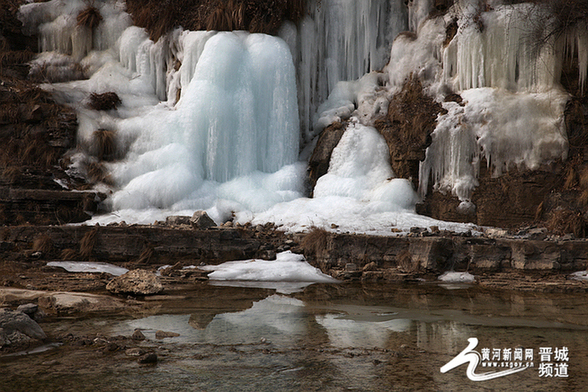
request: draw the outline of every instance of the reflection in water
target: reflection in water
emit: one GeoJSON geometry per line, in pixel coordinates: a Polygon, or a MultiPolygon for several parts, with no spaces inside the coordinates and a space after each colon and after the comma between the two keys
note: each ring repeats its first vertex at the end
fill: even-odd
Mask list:
{"type": "Polygon", "coordinates": [[[368,348],[375,347],[384,348],[391,332],[404,332],[410,329],[411,324],[411,320],[399,319],[384,321],[358,321],[346,319],[334,314],[328,314],[323,316],[316,316],[317,322],[327,330],[329,341],[331,345],[341,348],[354,347],[368,348]]]}
{"type": "MultiPolygon", "coordinates": [[[[365,390],[370,391],[408,390],[501,390],[514,388],[521,391],[549,390],[580,391],[588,374],[588,304],[582,296],[532,294],[485,291],[473,286],[462,286],[461,290],[447,290],[438,286],[350,285],[311,285],[302,292],[288,295],[257,289],[203,286],[192,292],[177,293],[172,300],[153,301],[154,314],[131,319],[93,318],[82,320],[62,320],[42,326],[49,331],[83,331],[87,334],[98,332],[107,336],[128,335],[140,328],[147,338],[142,345],[159,353],[163,359],[154,367],[142,368],[122,353],[115,355],[116,369],[103,365],[88,370],[84,376],[72,376],[70,368],[60,371],[58,364],[47,374],[41,364],[47,362],[51,354],[37,354],[27,359],[39,361],[39,373],[27,376],[43,379],[43,386],[62,386],[66,372],[67,388],[78,390],[82,381],[96,390],[135,390],[141,385],[155,390],[178,391],[190,390],[235,391],[365,390]],[[442,375],[439,369],[464,349],[470,337],[479,338],[478,349],[532,348],[538,358],[539,347],[569,347],[569,378],[539,378],[538,366],[507,377],[476,383],[467,378],[464,364],[442,375]],[[180,333],[178,337],[157,339],[154,333],[159,330],[180,333]]],[[[18,386],[27,379],[18,374],[18,359],[10,358],[1,363],[0,376],[18,386]]],[[[54,350],[60,362],[67,363],[67,355],[82,355],[79,351],[67,352],[67,345],[54,350]]]]}

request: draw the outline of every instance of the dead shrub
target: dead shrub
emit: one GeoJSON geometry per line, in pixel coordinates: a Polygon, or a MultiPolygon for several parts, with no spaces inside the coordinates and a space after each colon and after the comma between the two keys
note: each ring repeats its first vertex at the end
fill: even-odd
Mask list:
{"type": "Polygon", "coordinates": [[[78,258],[78,254],[75,250],[68,248],[62,251],[60,257],[61,255],[61,260],[65,261],[70,260],[75,260],[78,258]]]}
{"type": "Polygon", "coordinates": [[[80,250],[79,255],[84,259],[89,259],[94,248],[97,242],[98,229],[95,228],[87,232],[82,238],[80,242],[80,250]]]}
{"type": "Polygon", "coordinates": [[[330,233],[324,229],[313,226],[300,242],[301,247],[305,250],[312,252],[314,254],[319,254],[322,250],[327,248],[329,239],[330,237],[330,233]]]}
{"type": "Polygon", "coordinates": [[[45,234],[38,236],[33,242],[33,244],[32,248],[33,252],[40,252],[44,254],[46,254],[50,253],[53,249],[53,243],[52,238],[45,234]]]}
{"type": "Polygon", "coordinates": [[[23,64],[28,62],[32,60],[34,56],[33,52],[27,48],[26,50],[20,51],[0,51],[0,67],[23,64]]]}
{"type": "Polygon", "coordinates": [[[16,103],[4,103],[0,109],[0,124],[14,124],[20,122],[21,114],[20,105],[16,103]]]}
{"type": "Polygon", "coordinates": [[[88,4],[86,8],[78,14],[77,19],[77,27],[86,27],[92,29],[96,28],[103,19],[98,9],[94,7],[93,2],[88,4]]]}
{"type": "Polygon", "coordinates": [[[230,13],[231,21],[232,19],[233,30],[247,30],[247,22],[244,3],[233,0],[229,0],[227,4],[227,9],[230,13]]]}
{"type": "Polygon", "coordinates": [[[445,109],[431,97],[425,94],[421,81],[417,76],[411,74],[406,81],[401,91],[393,96],[388,107],[388,114],[375,121],[375,127],[384,138],[388,146],[392,168],[398,178],[412,178],[414,186],[418,188],[419,169],[421,161],[425,159],[425,151],[432,141],[431,135],[437,125],[437,115],[446,113],[445,109]]]}
{"type": "Polygon", "coordinates": [[[560,235],[572,233],[578,238],[582,238],[586,236],[586,222],[581,212],[568,209],[559,208],[551,212],[550,216],[546,223],[546,227],[552,232],[560,235]]]}
{"type": "Polygon", "coordinates": [[[104,111],[116,109],[122,102],[118,95],[114,92],[108,92],[100,94],[96,93],[91,93],[89,99],[89,104],[88,106],[95,110],[104,111]]]}
{"type": "Polygon", "coordinates": [[[107,173],[102,163],[98,162],[93,162],[88,164],[86,168],[86,172],[88,179],[91,183],[103,183],[109,185],[113,185],[113,181],[111,177],[107,173]]]}
{"type": "Polygon", "coordinates": [[[246,30],[271,34],[275,34],[285,19],[296,22],[304,16],[306,0],[197,0],[190,2],[179,0],[169,0],[164,2],[159,0],[127,0],[127,10],[131,15],[135,25],[146,28],[151,38],[155,41],[176,27],[181,26],[185,29],[192,30],[246,30]]]}
{"type": "Polygon", "coordinates": [[[116,141],[115,132],[111,130],[103,129],[99,129],[93,133],[97,149],[97,157],[102,160],[113,160],[116,152],[116,141]]]}
{"type": "Polygon", "coordinates": [[[206,19],[206,30],[227,31],[233,31],[233,26],[232,15],[228,11],[226,6],[224,3],[220,3],[217,7],[206,19]]]}
{"type": "Polygon", "coordinates": [[[140,255],[138,260],[137,261],[138,264],[149,264],[150,261],[154,255],[154,251],[153,246],[149,245],[147,245],[140,255]]]}

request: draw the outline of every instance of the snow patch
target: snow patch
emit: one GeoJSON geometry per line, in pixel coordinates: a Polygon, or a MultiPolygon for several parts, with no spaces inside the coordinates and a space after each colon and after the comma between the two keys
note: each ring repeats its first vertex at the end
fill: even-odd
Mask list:
{"type": "Polygon", "coordinates": [[[97,273],[107,273],[111,275],[118,276],[122,275],[129,271],[128,269],[121,267],[116,266],[108,263],[98,262],[85,262],[63,261],[56,261],[47,263],[47,266],[60,267],[64,269],[69,272],[97,273]]]}
{"type": "MultiPolygon", "coordinates": [[[[336,279],[324,274],[318,269],[307,263],[304,256],[292,253],[290,250],[285,252],[278,253],[275,260],[270,261],[257,259],[241,261],[232,261],[217,265],[201,266],[199,268],[205,271],[212,271],[208,276],[211,281],[238,281],[261,282],[291,282],[314,283],[338,283],[336,279]]],[[[264,288],[277,288],[281,291],[290,291],[299,289],[304,286],[284,287],[263,285],[264,288]]],[[[256,285],[253,287],[260,287],[256,285]]]]}
{"type": "Polygon", "coordinates": [[[467,272],[457,272],[447,271],[438,277],[438,280],[448,283],[473,283],[475,280],[475,276],[467,272]]]}

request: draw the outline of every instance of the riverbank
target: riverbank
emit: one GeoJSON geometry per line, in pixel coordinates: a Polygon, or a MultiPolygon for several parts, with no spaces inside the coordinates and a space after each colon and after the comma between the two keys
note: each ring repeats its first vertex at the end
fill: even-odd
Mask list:
{"type": "Polygon", "coordinates": [[[167,223],[146,226],[121,224],[106,226],[25,226],[4,227],[0,231],[0,286],[12,288],[57,291],[101,292],[112,277],[108,274],[68,273],[61,268],[46,266],[49,261],[106,262],[129,269],[142,269],[153,271],[164,265],[172,266],[163,278],[169,280],[168,285],[189,284],[207,279],[203,271],[181,269],[186,266],[205,264],[213,265],[235,260],[260,259],[273,260],[279,252],[289,251],[304,255],[308,262],[323,272],[343,282],[412,282],[437,281],[438,276],[447,271],[471,273],[475,278],[474,284],[494,288],[548,292],[588,292],[588,282],[572,278],[572,273],[588,269],[588,241],[567,236],[550,236],[542,229],[526,229],[511,233],[504,230],[489,229],[484,232],[454,233],[428,229],[415,229],[407,235],[379,236],[330,232],[313,228],[307,233],[285,233],[272,225],[235,227],[225,226],[205,230],[195,229],[178,218],[167,223]]]}

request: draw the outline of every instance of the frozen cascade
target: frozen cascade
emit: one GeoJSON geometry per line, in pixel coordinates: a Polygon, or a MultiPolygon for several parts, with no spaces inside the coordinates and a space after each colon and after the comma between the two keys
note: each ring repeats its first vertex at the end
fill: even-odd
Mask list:
{"type": "Polygon", "coordinates": [[[114,46],[123,31],[132,24],[130,16],[124,12],[125,2],[115,0],[92,2],[99,11],[104,21],[94,31],[86,26],[77,26],[77,15],[88,6],[88,2],[76,1],[52,0],[48,2],[25,4],[19,10],[19,18],[23,23],[25,33],[30,35],[39,33],[39,45],[42,52],[56,51],[65,54],[71,55],[78,62],[93,50],[105,50],[114,46]]]}
{"type": "MultiPolygon", "coordinates": [[[[568,96],[558,83],[566,46],[574,46],[557,41],[538,46],[530,37],[542,20],[549,20],[543,8],[531,3],[503,5],[501,1],[493,1],[490,7],[481,9],[478,2],[462,0],[443,18],[425,20],[420,26],[417,39],[401,36],[393,44],[390,64],[386,67],[392,85],[398,84],[411,72],[415,72],[426,84],[429,93],[442,102],[446,93],[457,92],[465,99],[461,105],[451,102],[442,103],[447,112],[439,117],[432,144],[428,149],[420,171],[420,193],[425,194],[431,180],[439,191],[449,191],[467,204],[473,190],[476,186],[480,163],[484,158],[497,176],[513,165],[534,169],[544,163],[567,157],[567,140],[563,116],[568,96]],[[457,21],[457,33],[450,42],[445,43],[445,26],[453,21],[457,21]]],[[[578,29],[568,41],[574,43],[581,43],[584,30],[578,29]]],[[[585,68],[582,50],[578,50],[581,78],[585,68]]]]}
{"type": "MultiPolygon", "coordinates": [[[[126,162],[112,165],[113,176],[123,188],[113,196],[113,207],[117,209],[150,207],[168,208],[185,199],[189,199],[204,188],[212,186],[220,192],[231,184],[230,180],[257,172],[272,173],[296,162],[298,154],[298,115],[293,64],[288,47],[282,40],[270,36],[237,32],[198,35],[206,43],[189,46],[197,48],[196,60],[189,51],[184,52],[185,66],[194,68],[186,71],[180,70],[180,74],[194,74],[189,83],[181,91],[181,97],[174,110],[156,108],[141,119],[130,119],[119,123],[119,132],[133,134],[137,139],[132,145],[126,162]],[[217,188],[217,183],[226,183],[225,187],[217,188]]],[[[130,64],[148,63],[150,58],[143,49],[152,42],[148,40],[137,45],[136,59],[130,56],[130,64]]],[[[183,41],[191,41],[195,37],[186,33],[183,41]]],[[[121,44],[121,54],[129,48],[121,44]]],[[[209,208],[208,204],[193,208],[209,208]]],[[[130,39],[133,44],[140,40],[130,39]]]]}
{"type": "MultiPolygon", "coordinates": [[[[151,223],[171,214],[187,215],[203,208],[219,223],[232,218],[238,222],[276,222],[291,230],[303,230],[309,226],[336,227],[340,230],[391,234],[390,227],[406,231],[413,226],[437,226],[448,229],[467,230],[472,227],[436,221],[413,214],[417,197],[408,180],[394,179],[384,141],[374,129],[354,120],[331,163],[332,170],[317,185],[315,200],[303,198],[306,162],[297,162],[301,127],[303,142],[308,142],[316,130],[309,130],[313,112],[329,92],[337,89],[352,107],[373,115],[371,104],[386,109],[386,97],[373,93],[386,84],[387,74],[375,72],[386,65],[393,37],[408,26],[406,9],[401,0],[361,2],[338,0],[325,0],[297,27],[287,23],[282,30],[283,39],[244,32],[194,32],[177,29],[153,43],[143,29],[128,25],[128,17],[115,1],[95,2],[103,18],[101,25],[111,26],[120,38],[97,34],[101,27],[91,32],[94,42],[84,50],[90,52],[80,62],[89,79],[45,86],[78,109],[80,144],[92,150],[97,129],[111,129],[115,134],[122,159],[104,163],[116,185],[106,207],[113,213],[94,217],[91,223],[106,224],[113,221],[151,223]],[[88,109],[85,105],[88,93],[115,91],[123,101],[116,112],[99,112],[88,109]],[[303,103],[302,118],[306,125],[299,127],[298,102],[303,103]],[[298,75],[298,100],[296,93],[296,71],[298,75]],[[359,82],[352,81],[367,73],[359,82]]],[[[83,1],[69,1],[70,12],[59,1],[53,1],[45,8],[31,4],[21,10],[22,19],[49,26],[68,12],[73,21],[83,1]]],[[[96,158],[80,153],[73,156],[72,170],[83,170],[83,161],[92,162],[96,158]]],[[[73,52],[56,47],[46,47],[76,57],[73,52]]]]}
{"type": "Polygon", "coordinates": [[[377,0],[367,1],[345,0],[309,0],[308,5],[309,14],[303,19],[297,32],[290,28],[283,29],[282,35],[291,46],[296,60],[299,85],[299,102],[301,110],[301,124],[303,132],[303,142],[309,142],[322,128],[314,129],[315,114],[320,104],[324,102],[339,82],[355,80],[372,71],[381,70],[388,62],[392,42],[397,35],[408,28],[407,19],[407,12],[402,0],[377,0]]]}

